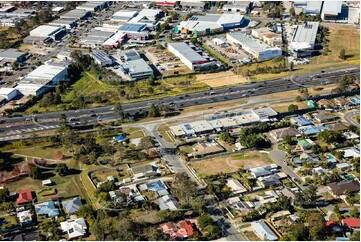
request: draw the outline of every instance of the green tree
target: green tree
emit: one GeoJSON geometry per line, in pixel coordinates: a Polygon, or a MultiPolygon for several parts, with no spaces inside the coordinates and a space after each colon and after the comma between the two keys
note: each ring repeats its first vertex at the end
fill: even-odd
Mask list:
{"type": "Polygon", "coordinates": [[[56,172],[61,176],[64,176],[68,174],[69,170],[67,165],[63,163],[59,163],[61,164],[57,164],[56,168],[56,172]]]}
{"type": "Polygon", "coordinates": [[[9,190],[7,189],[9,188],[3,188],[1,189],[0,190],[0,203],[2,203],[8,201],[10,194],[9,190]]]}
{"type": "Polygon", "coordinates": [[[32,179],[41,179],[42,177],[42,170],[38,167],[36,166],[34,167],[30,170],[29,175],[32,179]]]}
{"type": "Polygon", "coordinates": [[[159,117],[160,115],[160,111],[159,113],[158,107],[153,104],[151,104],[149,109],[148,116],[149,117],[159,117]]]}
{"type": "Polygon", "coordinates": [[[114,113],[120,116],[121,120],[124,119],[125,115],[125,112],[124,114],[123,108],[120,102],[116,102],[114,106],[114,113]]]}
{"type": "Polygon", "coordinates": [[[138,148],[142,149],[142,150],[146,149],[150,149],[150,148],[154,147],[155,143],[154,139],[150,136],[144,136],[146,137],[142,137],[138,146],[138,148]]]}
{"type": "Polygon", "coordinates": [[[206,229],[207,226],[212,225],[213,225],[214,222],[210,215],[206,213],[202,213],[198,218],[197,220],[198,224],[201,229],[206,229]]]}
{"type": "Polygon", "coordinates": [[[291,7],[290,10],[290,16],[293,17],[295,16],[295,11],[294,7],[291,7]]]}
{"type": "Polygon", "coordinates": [[[342,48],[339,54],[339,58],[343,60],[347,59],[346,58],[345,54],[345,50],[346,49],[342,48]]]}
{"type": "Polygon", "coordinates": [[[294,104],[290,104],[288,108],[288,111],[292,113],[296,113],[298,110],[298,106],[294,104]]]}
{"type": "Polygon", "coordinates": [[[232,143],[230,144],[234,143],[234,139],[232,138],[228,132],[221,132],[219,136],[219,139],[228,143],[232,143]]]}

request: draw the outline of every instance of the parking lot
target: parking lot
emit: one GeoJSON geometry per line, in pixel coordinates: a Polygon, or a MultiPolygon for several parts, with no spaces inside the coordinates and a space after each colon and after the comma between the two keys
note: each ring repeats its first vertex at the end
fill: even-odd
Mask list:
{"type": "Polygon", "coordinates": [[[239,50],[234,46],[230,44],[227,43],[225,38],[221,37],[217,37],[225,42],[221,45],[219,45],[215,44],[211,39],[207,40],[205,44],[212,49],[218,53],[224,58],[228,60],[230,65],[234,65],[239,64],[241,63],[239,62],[249,58],[248,54],[239,50]]]}
{"type": "Polygon", "coordinates": [[[166,50],[161,50],[157,49],[153,48],[155,49],[149,49],[145,54],[146,56],[154,65],[163,76],[171,76],[175,74],[187,74],[192,72],[188,67],[181,62],[179,58],[173,55],[173,54],[166,50]]]}

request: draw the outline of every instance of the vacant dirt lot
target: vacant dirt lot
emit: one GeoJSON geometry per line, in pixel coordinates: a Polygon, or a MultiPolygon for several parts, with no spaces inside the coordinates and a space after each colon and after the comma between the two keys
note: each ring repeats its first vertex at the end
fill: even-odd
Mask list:
{"type": "Polygon", "coordinates": [[[205,160],[196,161],[191,165],[196,171],[200,176],[204,176],[216,174],[221,173],[232,173],[237,171],[241,168],[251,168],[267,164],[269,163],[269,161],[266,154],[263,154],[257,151],[247,151],[223,157],[216,157],[205,160]]]}
{"type": "Polygon", "coordinates": [[[228,72],[223,72],[207,74],[201,74],[196,76],[196,80],[199,81],[203,82],[208,85],[212,87],[216,87],[232,85],[237,84],[245,83],[249,82],[245,78],[240,75],[235,74],[231,71],[226,71],[228,72]]]}

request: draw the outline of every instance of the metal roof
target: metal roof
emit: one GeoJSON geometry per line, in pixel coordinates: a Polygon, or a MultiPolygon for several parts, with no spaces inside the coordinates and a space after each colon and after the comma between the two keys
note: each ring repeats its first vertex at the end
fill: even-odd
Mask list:
{"type": "Polygon", "coordinates": [[[14,59],[14,60],[20,57],[25,54],[27,53],[16,50],[18,49],[11,48],[9,49],[5,49],[5,50],[0,52],[0,58],[10,59],[14,59]]]}
{"type": "Polygon", "coordinates": [[[123,68],[128,69],[129,69],[129,74],[139,73],[143,73],[152,72],[152,68],[142,59],[135,59],[137,60],[133,60],[127,61],[127,64],[122,64],[123,68]]]}
{"type": "Polygon", "coordinates": [[[103,62],[105,63],[112,62],[111,58],[103,51],[93,51],[95,52],[91,52],[90,55],[91,56],[95,59],[96,59],[103,63],[103,62]]]}
{"type": "Polygon", "coordinates": [[[229,36],[233,38],[239,42],[239,44],[244,45],[256,52],[261,52],[265,51],[269,49],[276,49],[274,48],[280,49],[277,47],[272,47],[264,43],[257,39],[253,38],[250,36],[246,34],[238,32],[234,32],[232,33],[228,33],[227,36],[229,36]]]}
{"type": "Polygon", "coordinates": [[[324,1],[322,9],[322,14],[331,15],[339,15],[337,14],[341,13],[342,7],[342,1],[324,1]]]}
{"type": "Polygon", "coordinates": [[[266,223],[260,220],[261,221],[253,222],[251,224],[252,228],[253,228],[257,235],[262,241],[268,240],[275,241],[273,240],[278,240],[278,238],[276,235],[269,227],[266,223]]]}
{"type": "Polygon", "coordinates": [[[292,43],[304,43],[313,45],[315,42],[318,29],[319,25],[319,22],[308,22],[303,25],[298,25],[293,35],[292,39],[292,43]]]}
{"type": "Polygon", "coordinates": [[[174,42],[172,43],[168,43],[168,45],[169,45],[178,51],[180,54],[193,63],[194,62],[208,61],[194,50],[187,44],[184,42],[174,42]]]}
{"type": "Polygon", "coordinates": [[[146,26],[145,24],[126,24],[122,25],[119,29],[119,31],[128,32],[139,32],[143,31],[146,26]]]}

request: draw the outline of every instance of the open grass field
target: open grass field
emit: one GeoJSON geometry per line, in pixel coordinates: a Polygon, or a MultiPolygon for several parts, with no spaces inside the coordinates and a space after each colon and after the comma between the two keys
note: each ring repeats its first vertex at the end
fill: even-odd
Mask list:
{"type": "Polygon", "coordinates": [[[270,161],[267,155],[261,153],[257,151],[244,151],[238,153],[226,156],[216,157],[208,159],[196,161],[191,164],[191,165],[201,177],[222,173],[232,173],[237,171],[242,168],[242,169],[246,169],[268,164],[270,161]]]}
{"type": "Polygon", "coordinates": [[[311,63],[312,64],[317,64],[318,67],[327,67],[328,65],[337,63],[339,65],[343,65],[358,64],[360,56],[360,33],[359,29],[354,28],[346,26],[340,26],[330,25],[324,24],[329,28],[330,34],[326,37],[329,41],[329,49],[331,52],[325,56],[321,55],[320,57],[313,57],[311,63]],[[341,60],[338,56],[342,48],[345,48],[345,54],[347,58],[345,61],[341,60]]]}
{"type": "Polygon", "coordinates": [[[229,86],[239,84],[244,84],[248,83],[247,79],[243,76],[234,74],[232,71],[227,71],[225,72],[214,73],[208,74],[201,74],[197,75],[196,80],[202,82],[211,87],[216,87],[229,86]]]}
{"type": "Polygon", "coordinates": [[[175,141],[173,137],[171,135],[169,130],[169,126],[170,126],[172,125],[163,124],[159,126],[158,131],[162,136],[164,140],[170,143],[173,143],[175,141]]]}

